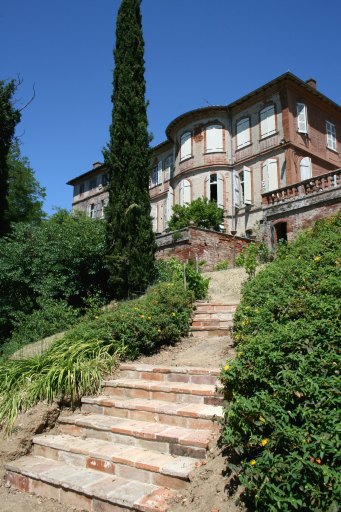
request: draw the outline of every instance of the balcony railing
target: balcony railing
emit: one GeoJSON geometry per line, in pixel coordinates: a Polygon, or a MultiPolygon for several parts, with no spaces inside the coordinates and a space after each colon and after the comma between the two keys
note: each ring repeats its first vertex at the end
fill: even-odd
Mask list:
{"type": "Polygon", "coordinates": [[[262,205],[273,205],[294,199],[299,198],[327,190],[329,190],[341,186],[341,169],[337,169],[329,172],[322,175],[316,176],[300,182],[268,192],[262,193],[262,205]]]}

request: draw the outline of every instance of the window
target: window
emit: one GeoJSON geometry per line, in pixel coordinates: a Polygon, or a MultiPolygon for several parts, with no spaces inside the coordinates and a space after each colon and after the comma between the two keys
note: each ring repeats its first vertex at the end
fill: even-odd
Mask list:
{"type": "Polygon", "coordinates": [[[207,176],[206,181],[206,196],[209,200],[217,203],[218,207],[224,208],[224,179],[220,173],[215,173],[207,176]]]}
{"type": "Polygon", "coordinates": [[[248,205],[252,204],[252,192],[251,181],[252,177],[251,175],[251,171],[248,167],[244,166],[242,171],[239,176],[240,180],[240,196],[241,204],[244,205],[248,205]]]}
{"type": "Polygon", "coordinates": [[[97,184],[97,178],[93,178],[95,179],[91,179],[89,185],[89,190],[96,188],[97,184]]]}
{"type": "Polygon", "coordinates": [[[151,207],[152,225],[153,232],[156,233],[158,228],[158,205],[156,204],[152,204],[151,207]]]}
{"type": "Polygon", "coordinates": [[[207,153],[214,152],[223,152],[223,133],[222,126],[220,125],[211,125],[207,127],[206,128],[206,151],[207,153]]]}
{"type": "Polygon", "coordinates": [[[301,181],[303,181],[311,178],[312,176],[312,171],[311,160],[309,157],[305,157],[301,159],[300,164],[300,173],[301,181]]]}
{"type": "Polygon", "coordinates": [[[261,128],[261,138],[266,137],[271,135],[272,134],[276,133],[276,126],[275,109],[274,105],[270,105],[261,110],[260,114],[261,128]]]}
{"type": "Polygon", "coordinates": [[[183,180],[180,185],[180,205],[183,206],[190,203],[191,201],[191,183],[187,180],[183,180]]]}
{"type": "Polygon", "coordinates": [[[102,200],[100,202],[100,218],[104,218],[104,211],[106,204],[105,206],[105,202],[106,201],[102,200]]]}
{"type": "Polygon", "coordinates": [[[174,192],[172,187],[170,185],[169,188],[167,196],[166,212],[166,216],[165,227],[169,226],[168,225],[168,223],[171,217],[173,212],[174,198],[174,192]]]}
{"type": "Polygon", "coordinates": [[[297,114],[297,128],[299,133],[304,133],[306,134],[308,130],[306,129],[308,128],[307,123],[307,109],[305,104],[297,102],[296,106],[297,114]]]}
{"type": "Polygon", "coordinates": [[[244,118],[237,122],[236,133],[237,131],[237,149],[244,147],[250,144],[251,142],[250,122],[250,118],[244,118]]]}
{"type": "Polygon", "coordinates": [[[336,151],[337,150],[336,131],[335,126],[332,122],[326,121],[326,128],[327,146],[328,148],[336,151]]]}
{"type": "Polygon", "coordinates": [[[267,161],[263,163],[263,186],[265,190],[266,191],[270,191],[278,189],[278,167],[277,160],[275,159],[268,159],[267,161]]]}
{"type": "Polygon", "coordinates": [[[93,219],[97,216],[96,215],[95,204],[93,203],[91,204],[90,204],[88,208],[89,208],[89,217],[93,219]]]}
{"type": "Polygon", "coordinates": [[[107,185],[109,181],[109,177],[107,173],[102,175],[101,174],[101,178],[100,181],[102,186],[106,186],[107,185]]]}
{"type": "Polygon", "coordinates": [[[79,193],[81,196],[84,192],[84,183],[81,183],[79,186],[79,193]]]}
{"type": "Polygon", "coordinates": [[[192,147],[191,132],[185,132],[181,137],[180,155],[180,159],[181,161],[192,156],[192,147]]]}
{"type": "Polygon", "coordinates": [[[167,181],[172,177],[173,158],[173,156],[171,155],[167,157],[165,161],[164,180],[167,181]]]}

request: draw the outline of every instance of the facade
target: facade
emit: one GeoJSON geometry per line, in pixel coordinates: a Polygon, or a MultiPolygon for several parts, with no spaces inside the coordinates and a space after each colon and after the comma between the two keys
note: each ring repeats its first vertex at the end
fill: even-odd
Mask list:
{"type": "MultiPolygon", "coordinates": [[[[311,79],[305,82],[290,73],[286,73],[229,105],[204,107],[186,113],[173,120],[166,129],[167,140],[153,148],[150,190],[154,231],[160,234],[167,232],[167,226],[174,204],[186,204],[200,197],[206,197],[216,202],[225,212],[224,231],[242,237],[254,237],[266,239],[273,245],[277,239],[291,237],[296,230],[306,226],[310,221],[339,209],[341,190],[340,174],[341,160],[341,108],[317,90],[315,80],[311,79]]],[[[107,200],[106,188],[107,176],[104,165],[96,162],[93,169],[69,182],[74,187],[73,208],[85,210],[91,217],[101,217],[107,200]]]]}

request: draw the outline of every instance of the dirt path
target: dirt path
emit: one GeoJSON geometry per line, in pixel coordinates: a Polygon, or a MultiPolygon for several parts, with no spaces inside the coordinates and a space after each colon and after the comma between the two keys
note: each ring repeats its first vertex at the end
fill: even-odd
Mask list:
{"type": "MultiPolygon", "coordinates": [[[[75,508],[62,505],[54,501],[23,493],[5,487],[3,483],[4,465],[7,461],[13,460],[29,452],[31,447],[31,442],[33,435],[53,428],[59,413],[58,407],[41,403],[17,419],[13,435],[9,438],[0,437],[0,512],[72,512],[75,508]]],[[[177,495],[171,506],[170,512],[183,512],[185,507],[187,512],[240,512],[244,510],[238,503],[238,492],[229,498],[227,487],[230,480],[225,476],[226,462],[218,447],[214,445],[210,451],[207,459],[199,469],[195,471],[192,480],[186,489],[177,495]]],[[[230,336],[202,338],[187,337],[182,340],[174,346],[162,348],[159,353],[149,356],[142,356],[138,361],[148,364],[166,364],[172,366],[188,366],[219,367],[223,365],[227,358],[235,357],[230,336]]],[[[239,300],[241,284],[247,278],[243,269],[233,269],[228,271],[212,272],[207,275],[211,278],[209,293],[211,300],[239,300]]]]}

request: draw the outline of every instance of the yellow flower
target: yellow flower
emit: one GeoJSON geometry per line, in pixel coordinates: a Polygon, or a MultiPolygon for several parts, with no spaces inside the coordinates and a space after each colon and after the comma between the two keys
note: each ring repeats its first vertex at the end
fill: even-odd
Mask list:
{"type": "Polygon", "coordinates": [[[161,329],[159,329],[156,331],[160,333],[161,331],[161,329]]]}
{"type": "Polygon", "coordinates": [[[250,465],[252,466],[256,465],[256,461],[257,460],[253,459],[250,461],[250,465]]]}
{"type": "Polygon", "coordinates": [[[267,445],[269,441],[266,437],[265,439],[262,439],[261,444],[263,447],[267,445]]]}
{"type": "Polygon", "coordinates": [[[151,320],[151,318],[152,317],[148,316],[148,320],[151,320]]]}
{"type": "Polygon", "coordinates": [[[319,262],[321,259],[321,257],[320,256],[316,256],[314,259],[315,262],[319,262]]]}
{"type": "Polygon", "coordinates": [[[99,316],[95,316],[95,319],[99,319],[99,316]]]}
{"type": "Polygon", "coordinates": [[[240,357],[243,353],[241,351],[237,353],[237,356],[240,357]]]}
{"type": "Polygon", "coordinates": [[[173,311],[172,316],[175,317],[176,315],[175,311],[174,313],[173,311]]]}
{"type": "Polygon", "coordinates": [[[227,371],[230,369],[230,364],[229,366],[228,364],[224,366],[224,370],[227,371]]]}
{"type": "Polygon", "coordinates": [[[140,318],[144,318],[144,315],[142,314],[141,313],[140,318]]]}
{"type": "Polygon", "coordinates": [[[265,422],[265,418],[262,416],[260,416],[259,419],[261,422],[265,422]]]}

